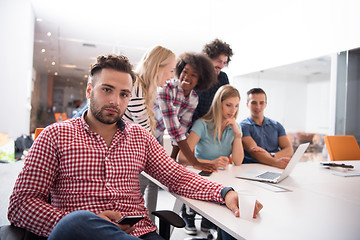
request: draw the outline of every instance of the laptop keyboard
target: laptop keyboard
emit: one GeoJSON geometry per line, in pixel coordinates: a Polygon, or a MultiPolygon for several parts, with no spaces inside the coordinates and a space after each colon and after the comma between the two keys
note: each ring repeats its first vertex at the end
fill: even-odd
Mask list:
{"type": "Polygon", "coordinates": [[[257,176],[258,177],[260,178],[272,180],[275,179],[281,175],[281,173],[271,172],[266,172],[264,173],[257,176]]]}

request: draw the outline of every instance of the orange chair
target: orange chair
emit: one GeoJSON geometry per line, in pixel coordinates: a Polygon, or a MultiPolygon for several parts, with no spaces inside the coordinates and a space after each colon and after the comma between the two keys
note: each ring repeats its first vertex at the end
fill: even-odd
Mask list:
{"type": "Polygon", "coordinates": [[[355,137],[350,135],[342,136],[336,135],[338,136],[325,136],[324,139],[327,148],[331,161],[350,160],[360,160],[360,149],[355,137]]]}
{"type": "Polygon", "coordinates": [[[67,116],[67,114],[65,113],[54,113],[55,120],[58,122],[59,121],[64,121],[68,119],[67,116]]]}
{"type": "Polygon", "coordinates": [[[36,128],[35,132],[34,141],[36,139],[43,129],[44,131],[44,128],[36,128]]]}

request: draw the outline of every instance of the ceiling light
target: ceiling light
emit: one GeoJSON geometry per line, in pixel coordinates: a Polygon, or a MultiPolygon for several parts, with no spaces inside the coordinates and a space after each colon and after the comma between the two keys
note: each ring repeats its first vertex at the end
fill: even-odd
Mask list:
{"type": "Polygon", "coordinates": [[[57,76],[58,74],[58,72],[55,72],[54,75],[57,76]]]}
{"type": "Polygon", "coordinates": [[[55,65],[55,61],[54,61],[50,64],[55,65]]]}
{"type": "Polygon", "coordinates": [[[88,75],[84,75],[84,78],[88,78],[88,75]]]}
{"type": "Polygon", "coordinates": [[[46,51],[43,47],[43,49],[41,49],[41,52],[44,53],[46,51]]]}
{"type": "Polygon", "coordinates": [[[61,65],[62,67],[69,68],[74,68],[78,67],[75,65],[68,64],[65,64],[61,65]]]}
{"type": "Polygon", "coordinates": [[[44,20],[41,18],[36,18],[37,23],[38,22],[42,22],[44,20]]]}
{"type": "Polygon", "coordinates": [[[83,85],[85,83],[81,82],[80,81],[80,85],[83,85]]]}
{"type": "Polygon", "coordinates": [[[50,37],[51,36],[51,32],[47,32],[47,36],[50,37]]]}
{"type": "Polygon", "coordinates": [[[82,45],[85,47],[89,47],[96,48],[96,45],[91,43],[83,43],[82,45]]]}

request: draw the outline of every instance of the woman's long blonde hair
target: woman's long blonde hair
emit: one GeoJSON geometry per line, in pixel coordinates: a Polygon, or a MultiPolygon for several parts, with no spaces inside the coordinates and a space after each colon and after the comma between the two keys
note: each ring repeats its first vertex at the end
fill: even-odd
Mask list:
{"type": "MultiPolygon", "coordinates": [[[[221,130],[222,124],[222,102],[227,99],[234,97],[238,97],[240,100],[240,95],[237,89],[231,85],[227,84],[220,87],[217,91],[212,102],[210,109],[201,119],[202,119],[207,123],[208,129],[213,135],[214,137],[214,142],[216,141],[216,137],[220,143],[220,139],[222,134],[222,128],[221,130]],[[213,123],[214,127],[213,129],[209,129],[209,123],[213,123]]],[[[236,118],[238,114],[238,110],[237,110],[234,116],[236,118]]]]}
{"type": "Polygon", "coordinates": [[[154,118],[153,104],[156,98],[157,90],[157,83],[159,80],[159,70],[169,64],[174,57],[175,59],[175,54],[170,50],[161,46],[155,46],[155,47],[146,52],[138,64],[136,68],[136,80],[134,86],[135,87],[139,85],[141,86],[143,91],[145,100],[145,104],[150,122],[152,133],[156,127],[156,122],[154,118]]]}

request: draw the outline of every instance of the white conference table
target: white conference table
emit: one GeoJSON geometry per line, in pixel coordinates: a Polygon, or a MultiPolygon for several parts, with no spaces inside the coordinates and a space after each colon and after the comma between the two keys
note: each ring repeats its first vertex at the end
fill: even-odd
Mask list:
{"type": "MultiPolygon", "coordinates": [[[[352,177],[345,177],[334,175],[337,171],[321,167],[319,162],[300,162],[296,166],[290,176],[276,185],[291,190],[284,192],[275,192],[266,188],[266,184],[253,181],[239,179],[235,177],[239,172],[253,169],[280,170],[272,167],[260,164],[244,164],[240,166],[230,166],[225,170],[220,170],[207,178],[227,186],[232,186],[235,190],[244,191],[251,191],[264,206],[256,219],[249,220],[235,217],[229,209],[216,203],[195,200],[173,194],[177,199],[189,206],[237,239],[360,239],[360,176],[352,177]]],[[[355,166],[354,171],[360,171],[360,160],[344,162],[355,166]]],[[[179,212],[181,204],[178,200],[174,207],[174,211],[179,212]]],[[[158,184],[163,187],[160,183],[154,180],[158,184]]]]}

